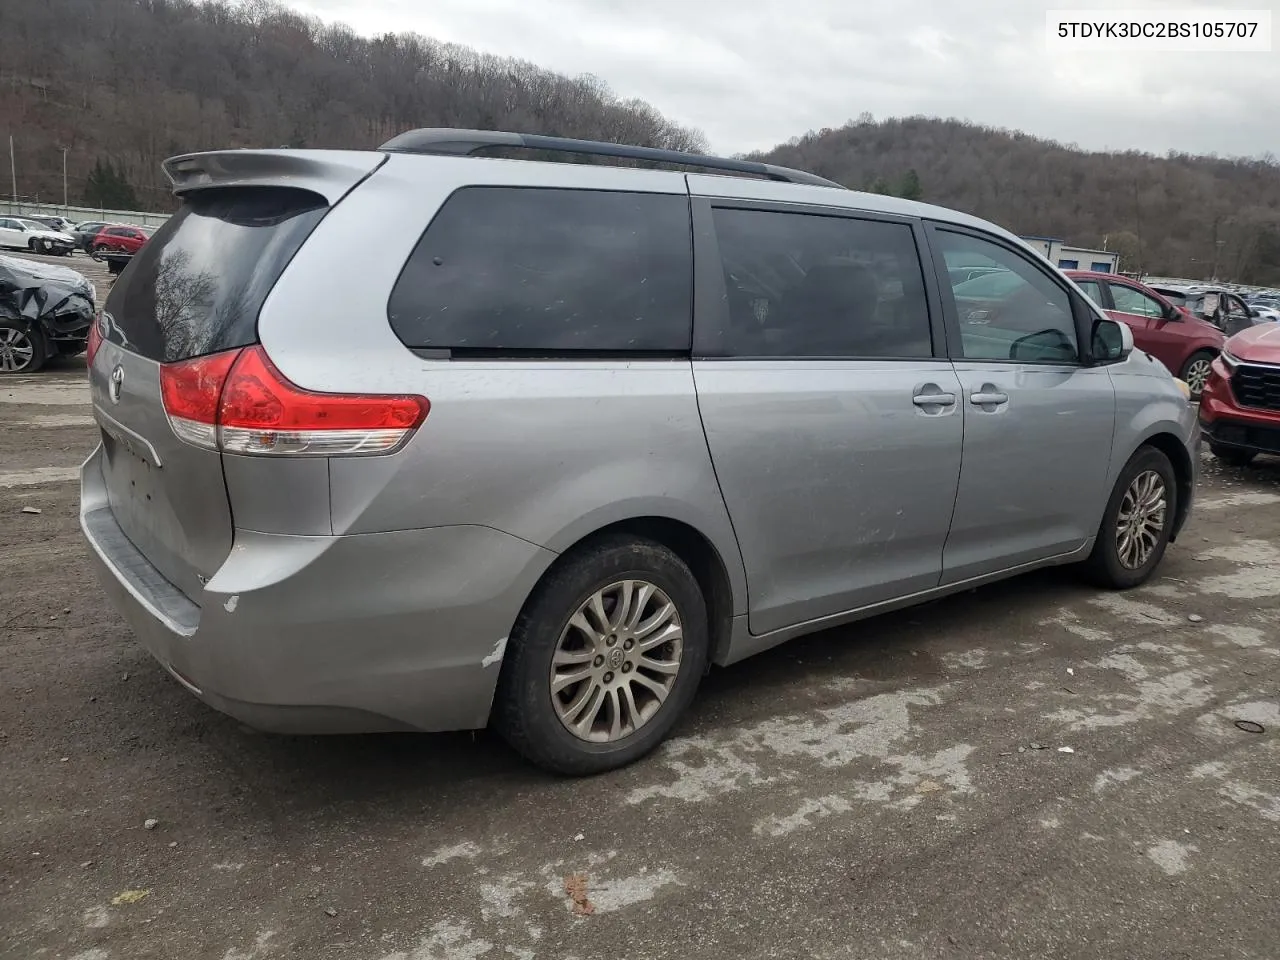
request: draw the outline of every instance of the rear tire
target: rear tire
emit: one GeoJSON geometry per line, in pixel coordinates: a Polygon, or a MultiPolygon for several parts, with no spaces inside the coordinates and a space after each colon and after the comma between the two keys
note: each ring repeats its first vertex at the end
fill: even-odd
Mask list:
{"type": "Polygon", "coordinates": [[[1121,472],[1105,509],[1092,552],[1084,565],[1085,574],[1094,584],[1111,589],[1130,589],[1147,581],[1160,563],[1169,541],[1177,513],[1178,501],[1177,477],[1167,455],[1154,447],[1144,446],[1134,454],[1121,472]]]}
{"type": "Polygon", "coordinates": [[[21,321],[2,319],[0,323],[0,375],[27,374],[36,372],[44,366],[48,357],[47,347],[41,334],[21,321]]]}
{"type": "Polygon", "coordinates": [[[1225,465],[1235,467],[1246,467],[1256,458],[1256,452],[1238,448],[1226,447],[1210,443],[1210,450],[1214,457],[1225,465]]]}
{"type": "Polygon", "coordinates": [[[1211,366],[1216,354],[1208,350],[1200,350],[1189,357],[1179,376],[1189,387],[1192,399],[1198,400],[1208,378],[1211,366]]]}
{"type": "Polygon", "coordinates": [[[693,699],[708,660],[709,636],[705,601],[690,568],[668,548],[652,540],[612,534],[584,545],[557,561],[527,601],[508,640],[494,705],[492,726],[521,756],[554,773],[579,776],[595,774],[629,764],[657,747],[693,699]]]}

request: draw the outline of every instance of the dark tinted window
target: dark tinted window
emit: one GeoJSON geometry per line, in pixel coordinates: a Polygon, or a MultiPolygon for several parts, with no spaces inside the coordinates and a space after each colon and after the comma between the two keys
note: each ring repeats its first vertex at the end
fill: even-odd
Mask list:
{"type": "Polygon", "coordinates": [[[720,348],[730,356],[915,358],[932,356],[930,328],[921,268],[911,228],[904,224],[839,217],[739,209],[717,208],[712,212],[724,270],[728,317],[720,348]]]}
{"type": "Polygon", "coordinates": [[[691,337],[692,259],[688,201],[686,196],[556,189],[473,187],[457,191],[443,206],[416,247],[390,297],[389,318],[394,331],[407,346],[462,350],[540,352],[649,352],[688,351],[691,337]]]}
{"type": "Polygon", "coordinates": [[[941,230],[934,234],[949,274],[959,265],[985,264],[1000,269],[982,278],[949,285],[960,327],[962,354],[965,359],[1060,363],[1078,361],[1079,354],[1073,314],[1068,291],[1025,257],[1008,248],[978,237],[941,230]]]}
{"type": "Polygon", "coordinates": [[[235,188],[195,192],[138,253],[115,283],[104,308],[112,320],[109,338],[140,354],[159,361],[173,361],[255,342],[258,310],[286,265],[327,210],[323,199],[314,193],[290,188],[235,188]]]}

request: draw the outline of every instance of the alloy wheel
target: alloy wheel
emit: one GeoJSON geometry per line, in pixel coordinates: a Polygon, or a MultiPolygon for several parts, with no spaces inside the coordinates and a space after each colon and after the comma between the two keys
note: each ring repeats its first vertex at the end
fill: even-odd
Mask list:
{"type": "Polygon", "coordinates": [[[21,330],[6,327],[0,329],[0,371],[7,373],[16,373],[26,369],[32,362],[35,352],[35,347],[28,334],[21,330]]]}
{"type": "Polygon", "coordinates": [[[1201,358],[1194,361],[1187,366],[1185,380],[1193,396],[1200,396],[1211,372],[1211,360],[1201,358]]]}
{"type": "Polygon", "coordinates": [[[1164,479],[1155,470],[1146,470],[1134,477],[1126,491],[1120,505],[1116,525],[1117,552],[1121,564],[1128,569],[1139,569],[1146,564],[1156,549],[1165,526],[1167,509],[1167,492],[1164,479]]]}
{"type": "Polygon", "coordinates": [[[551,660],[550,689],[554,709],[563,726],[579,740],[609,743],[628,737],[649,722],[661,710],[679,675],[683,650],[683,631],[680,613],[668,595],[656,585],[644,580],[621,580],[596,591],[581,604],[565,625],[551,660]]]}

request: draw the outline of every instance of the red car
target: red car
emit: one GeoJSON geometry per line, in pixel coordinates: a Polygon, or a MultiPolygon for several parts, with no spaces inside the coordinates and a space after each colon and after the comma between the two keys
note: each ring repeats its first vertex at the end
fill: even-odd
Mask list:
{"type": "Polygon", "coordinates": [[[1174,375],[1187,383],[1194,398],[1198,398],[1209,375],[1212,362],[1221,352],[1226,337],[1216,326],[1173,304],[1151,288],[1122,276],[1084,271],[1066,270],[1066,274],[1112,319],[1126,323],[1132,330],[1136,346],[1162,362],[1174,375]]]}
{"type": "Polygon", "coordinates": [[[1228,340],[1220,357],[1214,360],[1201,397],[1199,415],[1202,431],[1213,453],[1219,460],[1232,465],[1246,466],[1259,452],[1280,454],[1280,323],[1264,323],[1245,329],[1228,340]]]}
{"type": "Polygon", "coordinates": [[[147,241],[150,235],[141,228],[135,226],[119,225],[104,225],[90,241],[89,252],[93,255],[116,252],[134,255],[147,241]]]}

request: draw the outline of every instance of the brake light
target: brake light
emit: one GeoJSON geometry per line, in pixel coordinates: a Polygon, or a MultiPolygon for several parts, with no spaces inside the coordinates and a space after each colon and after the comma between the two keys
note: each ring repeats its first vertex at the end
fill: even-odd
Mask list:
{"type": "Polygon", "coordinates": [[[218,404],[229,373],[242,351],[236,349],[172,363],[162,364],[160,368],[160,381],[162,401],[172,429],[180,439],[192,445],[209,449],[218,449],[218,404]]]}
{"type": "Polygon", "coordinates": [[[430,408],[427,398],[410,395],[360,395],[317,393],[295,386],[281,374],[260,345],[161,366],[161,390],[165,409],[176,436],[193,445],[235,454],[336,456],[389,453],[401,446],[426,417],[430,408]]]}
{"type": "Polygon", "coordinates": [[[100,312],[95,313],[94,319],[89,328],[86,347],[86,365],[91,366],[95,356],[103,341],[101,326],[102,321],[100,312]]]}

